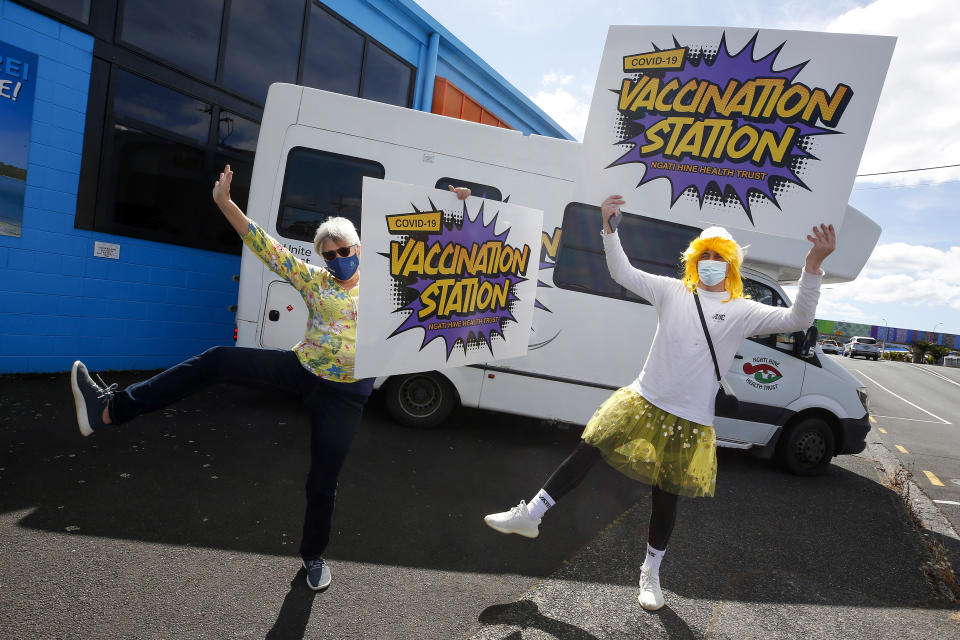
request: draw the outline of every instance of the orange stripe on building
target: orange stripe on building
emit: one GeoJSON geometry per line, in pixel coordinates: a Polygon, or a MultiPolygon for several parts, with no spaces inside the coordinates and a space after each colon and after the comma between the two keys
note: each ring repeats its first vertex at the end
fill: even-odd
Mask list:
{"type": "Polygon", "coordinates": [[[514,129],[500,119],[467,94],[445,78],[437,76],[435,80],[432,108],[432,113],[508,129],[514,129]]]}

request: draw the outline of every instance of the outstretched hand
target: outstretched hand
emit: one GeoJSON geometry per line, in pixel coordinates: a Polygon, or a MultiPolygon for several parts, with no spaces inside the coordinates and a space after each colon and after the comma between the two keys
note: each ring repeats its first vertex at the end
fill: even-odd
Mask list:
{"type": "Polygon", "coordinates": [[[807,240],[814,244],[807,253],[805,269],[809,272],[819,274],[821,263],[836,249],[836,234],[833,225],[828,225],[820,224],[819,227],[815,226],[812,229],[813,235],[807,235],[807,240]]]}
{"type": "Polygon", "coordinates": [[[212,192],[213,200],[219,205],[223,205],[230,201],[230,186],[232,181],[233,173],[229,164],[227,164],[213,188],[212,192]]]}
{"type": "Polygon", "coordinates": [[[471,195],[471,190],[466,187],[454,187],[453,185],[449,185],[448,188],[450,191],[456,193],[458,200],[464,200],[471,195]]]}

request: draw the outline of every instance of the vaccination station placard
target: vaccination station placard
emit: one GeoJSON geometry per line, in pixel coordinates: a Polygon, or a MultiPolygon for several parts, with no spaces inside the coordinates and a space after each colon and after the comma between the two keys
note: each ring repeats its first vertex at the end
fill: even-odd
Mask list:
{"type": "Polygon", "coordinates": [[[612,193],[625,198],[624,211],[699,227],[715,224],[783,236],[804,237],[814,223],[826,222],[840,226],[895,44],[895,37],[716,27],[612,26],[609,30],[589,114],[575,196],[580,201],[598,203],[612,193]]]}
{"type": "Polygon", "coordinates": [[[364,177],[362,196],[362,255],[360,273],[363,293],[360,297],[355,373],[358,378],[441,369],[526,355],[530,332],[538,277],[542,211],[503,202],[471,197],[461,202],[453,192],[364,177]]]}

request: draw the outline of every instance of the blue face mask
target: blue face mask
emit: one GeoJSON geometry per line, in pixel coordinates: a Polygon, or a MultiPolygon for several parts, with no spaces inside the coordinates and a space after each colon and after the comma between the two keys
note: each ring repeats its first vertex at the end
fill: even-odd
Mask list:
{"type": "Polygon", "coordinates": [[[336,280],[344,281],[349,280],[357,270],[359,265],[359,258],[357,254],[346,257],[338,257],[331,261],[326,261],[327,268],[336,280]]]}
{"type": "Polygon", "coordinates": [[[698,263],[698,274],[702,283],[708,286],[713,286],[718,284],[726,278],[727,263],[723,261],[709,260],[700,260],[698,263]]]}

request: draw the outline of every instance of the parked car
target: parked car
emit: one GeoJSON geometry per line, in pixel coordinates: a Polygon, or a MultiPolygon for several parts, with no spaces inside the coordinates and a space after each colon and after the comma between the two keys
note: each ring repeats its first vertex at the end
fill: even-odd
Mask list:
{"type": "Polygon", "coordinates": [[[821,350],[825,353],[838,354],[838,355],[842,353],[842,347],[836,340],[824,340],[821,344],[821,350]]]}
{"type": "Polygon", "coordinates": [[[854,337],[844,345],[843,356],[853,358],[857,356],[861,356],[867,358],[871,358],[876,361],[880,356],[880,346],[876,339],[869,337],[854,337]]]}

